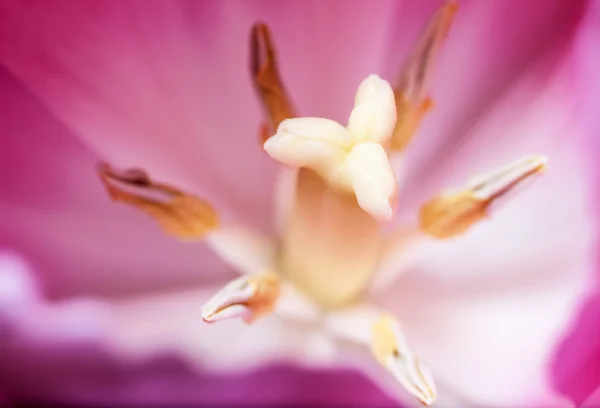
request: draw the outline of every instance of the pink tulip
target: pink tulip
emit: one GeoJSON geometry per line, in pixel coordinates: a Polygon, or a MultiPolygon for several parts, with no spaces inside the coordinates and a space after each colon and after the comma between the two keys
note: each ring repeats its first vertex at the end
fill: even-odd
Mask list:
{"type": "MultiPolygon", "coordinates": [[[[0,253],[0,352],[9,375],[0,375],[7,400],[142,403],[264,404],[278,403],[383,405],[392,401],[459,406],[557,406],[589,395],[574,397],[572,377],[561,376],[557,347],[569,334],[593,280],[596,221],[593,203],[593,110],[582,108],[600,93],[586,57],[598,46],[597,12],[585,1],[461,1],[451,26],[454,3],[394,1],[239,1],[108,1],[6,2],[0,8],[0,102],[2,119],[0,243],[7,249],[0,253]],[[278,119],[261,111],[249,70],[249,35],[255,23],[266,22],[274,42],[281,79],[294,105],[278,119]],[[507,191],[534,177],[538,182],[506,201],[507,191]],[[178,200],[178,208],[166,200],[142,201],[141,190],[178,200]],[[398,128],[413,119],[415,131],[398,128]],[[395,111],[407,97],[406,111],[395,111]],[[112,201],[129,201],[137,210],[112,201]],[[170,216],[184,209],[185,217],[170,216]]],[[[266,41],[265,31],[255,31],[255,40],[266,41]]],[[[568,365],[577,377],[581,365],[568,365]]]]}

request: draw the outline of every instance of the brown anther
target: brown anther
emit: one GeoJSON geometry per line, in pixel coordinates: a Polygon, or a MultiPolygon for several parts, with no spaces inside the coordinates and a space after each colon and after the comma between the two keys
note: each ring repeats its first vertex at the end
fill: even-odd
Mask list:
{"type": "Polygon", "coordinates": [[[416,46],[410,54],[402,71],[398,85],[395,89],[397,116],[397,123],[392,138],[391,150],[396,152],[404,150],[412,138],[425,115],[433,106],[431,98],[426,95],[436,59],[440,52],[442,44],[447,36],[455,14],[458,9],[458,4],[452,0],[440,7],[429,21],[416,46]]]}
{"type": "Polygon", "coordinates": [[[473,225],[487,216],[492,206],[497,207],[498,203],[504,201],[510,194],[515,192],[545,171],[548,160],[545,156],[529,156],[507,165],[497,170],[480,176],[471,181],[464,191],[452,194],[441,194],[422,206],[420,210],[420,227],[422,231],[433,237],[441,239],[453,237],[464,233],[473,225]]]}
{"type": "Polygon", "coordinates": [[[272,135],[270,131],[270,127],[268,123],[264,122],[260,124],[259,131],[259,140],[261,144],[264,144],[272,135]]]}
{"type": "Polygon", "coordinates": [[[421,230],[433,237],[440,239],[450,238],[464,233],[473,225],[487,216],[486,210],[488,205],[487,201],[476,198],[471,192],[467,191],[456,195],[443,195],[435,198],[421,207],[419,215],[421,230]]]}
{"type": "Polygon", "coordinates": [[[425,115],[433,108],[433,101],[430,97],[426,97],[420,104],[416,105],[403,95],[398,95],[399,91],[395,91],[396,99],[397,120],[391,141],[391,150],[397,152],[404,151],[408,145],[425,115]]]}
{"type": "Polygon", "coordinates": [[[217,228],[219,223],[218,215],[212,206],[206,202],[194,196],[185,193],[169,185],[155,182],[141,169],[132,169],[121,172],[114,171],[107,163],[100,163],[97,170],[100,178],[112,200],[130,205],[146,213],[155,219],[167,233],[182,239],[195,239],[202,238],[208,232],[217,228]]]}
{"type": "Polygon", "coordinates": [[[273,311],[280,294],[280,290],[281,280],[279,276],[273,273],[267,273],[254,276],[247,280],[249,284],[255,284],[257,289],[255,293],[245,304],[252,311],[252,315],[248,317],[245,321],[250,324],[257,320],[259,318],[269,314],[273,311]]]}
{"type": "Polygon", "coordinates": [[[396,334],[393,329],[396,323],[394,317],[386,314],[384,314],[372,325],[372,336],[371,351],[377,360],[381,365],[386,366],[387,362],[390,357],[398,354],[396,334]]]}
{"type": "MultiPolygon", "coordinates": [[[[255,87],[258,93],[268,119],[271,134],[275,133],[278,126],[283,120],[295,117],[294,109],[286,91],[280,76],[277,64],[276,53],[272,41],[270,31],[267,25],[263,23],[258,23],[252,26],[250,47],[251,61],[251,73],[255,87]]],[[[264,132],[261,132],[261,140],[264,136],[264,132]]]]}

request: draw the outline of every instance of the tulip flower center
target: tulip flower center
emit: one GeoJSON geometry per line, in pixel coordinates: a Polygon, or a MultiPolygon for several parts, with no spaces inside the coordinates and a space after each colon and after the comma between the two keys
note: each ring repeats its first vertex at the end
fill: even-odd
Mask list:
{"type": "MultiPolygon", "coordinates": [[[[202,317],[207,323],[238,317],[249,323],[270,313],[288,317],[300,310],[313,322],[319,322],[336,336],[369,348],[375,360],[423,404],[431,404],[436,398],[434,380],[428,370],[412,352],[394,316],[380,310],[358,311],[375,276],[393,256],[406,249],[395,240],[395,232],[384,232],[382,226],[394,219],[399,186],[388,157],[403,153],[433,101],[427,94],[427,85],[433,63],[448,30],[457,6],[449,1],[434,15],[414,53],[409,58],[397,87],[372,74],[360,84],[346,127],[329,119],[297,117],[280,78],[268,28],[260,23],[253,27],[251,37],[251,70],[254,83],[266,112],[267,122],[261,128],[260,139],[267,154],[293,172],[284,211],[283,229],[274,246],[243,229],[222,222],[217,211],[207,201],[169,185],[154,181],[142,170],[116,171],[106,164],[99,166],[99,175],[111,198],[130,205],[152,216],[166,232],[183,240],[204,240],[222,258],[241,272],[243,276],[228,283],[203,305],[202,317]],[[349,310],[351,326],[340,324],[349,310]]],[[[493,207],[510,192],[545,169],[547,160],[544,156],[530,156],[474,179],[461,190],[443,192],[421,206],[418,225],[409,230],[420,238],[446,239],[465,233],[471,226],[484,219],[493,207]]]]}

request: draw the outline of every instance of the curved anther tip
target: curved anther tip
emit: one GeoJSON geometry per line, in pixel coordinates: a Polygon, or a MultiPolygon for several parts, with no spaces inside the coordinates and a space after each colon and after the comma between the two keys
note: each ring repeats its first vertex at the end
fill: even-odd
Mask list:
{"type": "Polygon", "coordinates": [[[421,363],[419,359],[410,354],[401,354],[399,353],[390,358],[388,365],[389,370],[399,383],[401,383],[405,388],[408,391],[420,401],[423,405],[428,406],[437,400],[437,393],[434,380],[428,369],[421,363]]]}
{"type": "Polygon", "coordinates": [[[109,172],[111,171],[111,167],[107,162],[101,161],[96,164],[96,171],[99,173],[104,173],[109,172]]]}
{"type": "Polygon", "coordinates": [[[250,61],[251,71],[253,75],[257,75],[263,67],[264,63],[272,63],[274,51],[270,31],[268,25],[262,22],[257,22],[251,27],[250,44],[250,61]]]}
{"type": "Polygon", "coordinates": [[[253,35],[264,35],[264,34],[269,32],[269,28],[267,24],[261,21],[256,21],[252,26],[251,30],[253,35]]]}
{"type": "Polygon", "coordinates": [[[470,186],[475,196],[482,199],[490,201],[504,194],[520,185],[525,181],[544,172],[547,168],[549,159],[545,156],[541,155],[535,155],[526,157],[511,163],[491,172],[475,178],[471,181],[470,186]]]}
{"type": "Polygon", "coordinates": [[[454,0],[448,0],[444,6],[447,13],[451,13],[452,14],[456,13],[459,9],[459,5],[458,1],[454,0]]]}
{"type": "Polygon", "coordinates": [[[205,322],[214,322],[230,318],[243,316],[247,311],[246,303],[249,302],[256,293],[257,287],[247,282],[245,277],[234,280],[227,285],[206,302],[202,309],[202,317],[205,322]]]}
{"type": "Polygon", "coordinates": [[[424,405],[430,405],[437,399],[437,394],[434,380],[431,373],[411,351],[402,333],[399,325],[393,316],[384,314],[375,322],[372,328],[373,341],[371,346],[374,356],[393,376],[405,389],[415,397],[424,405]]]}
{"type": "Polygon", "coordinates": [[[279,293],[279,279],[276,275],[270,274],[264,274],[247,277],[241,277],[231,282],[213,296],[202,308],[202,318],[206,323],[211,323],[233,318],[240,318],[249,323],[270,312],[278,299],[279,293]]]}

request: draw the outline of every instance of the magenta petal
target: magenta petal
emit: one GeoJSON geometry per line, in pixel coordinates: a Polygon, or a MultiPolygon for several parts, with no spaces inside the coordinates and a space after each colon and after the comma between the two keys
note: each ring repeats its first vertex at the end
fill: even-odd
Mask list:
{"type": "Polygon", "coordinates": [[[33,303],[37,302],[40,298],[39,288],[36,281],[30,273],[30,267],[23,258],[13,251],[0,251],[0,313],[10,313],[15,310],[20,308],[21,305],[33,303]]]}
{"type": "MultiPolygon", "coordinates": [[[[475,132],[481,118],[515,87],[523,76],[535,71],[540,81],[562,62],[564,55],[553,60],[549,56],[558,55],[568,47],[570,41],[577,32],[586,9],[586,1],[566,1],[559,0],[522,2],[517,0],[479,2],[481,1],[459,1],[459,9],[438,63],[432,83],[431,95],[434,100],[434,107],[424,120],[407,153],[408,161],[407,189],[412,189],[426,177],[458,148],[468,141],[468,137],[475,132]]],[[[405,41],[392,42],[389,66],[397,67],[406,51],[405,41]]],[[[421,2],[407,2],[407,6],[398,11],[399,16],[421,19],[421,2]]],[[[412,19],[409,24],[417,24],[412,19]]],[[[397,30],[405,30],[398,25],[397,30]]]]}
{"type": "Polygon", "coordinates": [[[304,370],[287,366],[274,366],[230,376],[214,375],[194,367],[175,353],[163,352],[141,359],[121,356],[111,350],[103,335],[108,323],[107,304],[83,299],[52,304],[39,300],[27,302],[35,282],[27,269],[19,265],[16,272],[8,264],[14,256],[0,257],[0,282],[7,283],[6,274],[20,277],[24,284],[18,294],[0,297],[0,304],[6,304],[6,299],[13,299],[13,309],[17,308],[15,298],[22,299],[18,309],[24,312],[22,318],[12,319],[5,309],[0,309],[0,373],[0,404],[6,401],[22,403],[118,406],[163,405],[168,406],[199,405],[271,406],[276,405],[363,406],[396,406],[370,382],[357,372],[339,370],[304,370]]]}
{"type": "Polygon", "coordinates": [[[156,176],[202,193],[219,203],[221,209],[243,217],[249,223],[264,226],[270,223],[271,192],[276,166],[263,152],[258,142],[258,130],[262,117],[248,74],[248,37],[251,25],[260,19],[270,24],[279,50],[285,79],[302,113],[326,115],[345,120],[350,111],[355,89],[361,79],[376,69],[387,27],[392,21],[388,12],[391,2],[360,2],[348,7],[348,3],[315,1],[308,3],[283,2],[159,1],[150,3],[129,1],[26,3],[10,1],[3,9],[0,19],[0,61],[47,105],[51,111],[101,156],[119,165],[145,166],[156,176]]]}
{"type": "Polygon", "coordinates": [[[88,146],[102,157],[119,166],[140,166],[146,168],[155,176],[185,188],[201,192],[217,203],[221,211],[240,210],[252,221],[268,225],[268,215],[262,210],[269,205],[269,183],[274,167],[257,144],[258,112],[247,76],[231,76],[232,72],[246,73],[246,36],[223,37],[218,34],[222,26],[211,23],[223,13],[220,2],[154,2],[150,4],[131,1],[86,2],[82,3],[64,1],[49,6],[42,2],[23,3],[9,2],[2,13],[2,48],[0,59],[34,94],[88,146]]]}
{"type": "Polygon", "coordinates": [[[573,328],[561,344],[553,361],[552,380],[557,390],[579,405],[585,401],[600,385],[600,293],[592,297],[580,311],[578,319],[573,323],[573,328]]]}
{"type": "MultiPolygon", "coordinates": [[[[598,254],[600,246],[596,244],[596,288],[581,309],[579,315],[557,350],[552,369],[552,381],[559,391],[577,403],[587,402],[583,406],[592,407],[598,405],[598,398],[587,401],[588,397],[600,386],[600,291],[598,291],[598,268],[600,261],[598,254]]],[[[578,86],[581,102],[578,108],[578,119],[586,131],[584,135],[589,146],[589,151],[597,154],[600,149],[600,117],[596,109],[600,103],[600,83],[598,75],[598,66],[600,66],[600,5],[596,1],[590,5],[586,29],[582,32],[578,40],[575,55],[577,66],[574,78],[578,86]]],[[[598,159],[588,161],[590,173],[600,176],[600,167],[598,159]]],[[[600,190],[595,182],[595,207],[600,203],[600,190]]],[[[598,222],[597,216],[593,221],[598,222]]]]}
{"type": "MultiPolygon", "coordinates": [[[[393,307],[405,327],[408,336],[439,378],[479,404],[506,406],[547,403],[554,397],[550,382],[550,365],[557,343],[576,315],[577,308],[592,280],[592,256],[598,231],[597,207],[590,194],[599,176],[590,172],[588,162],[595,159],[597,150],[590,138],[595,137],[580,116],[580,105],[587,97],[586,92],[576,87],[573,78],[577,72],[573,53],[576,37],[571,36],[570,41],[555,43],[544,56],[531,63],[486,111],[468,126],[470,130],[445,149],[437,161],[430,162],[429,175],[421,173],[407,189],[407,201],[419,203],[444,188],[459,188],[472,176],[529,154],[543,154],[549,157],[548,170],[535,185],[523,192],[463,236],[431,245],[413,272],[399,280],[395,290],[391,288],[388,306],[393,307]]],[[[580,381],[592,389],[597,385],[588,383],[592,373],[584,367],[587,357],[581,356],[561,381],[569,381],[570,387],[580,381]]],[[[596,348],[598,341],[589,339],[576,344],[596,348]]],[[[589,22],[582,20],[577,32],[584,32],[589,22]]],[[[580,324],[591,325],[594,320],[587,319],[580,324]]],[[[432,141],[419,139],[423,147],[432,141]]],[[[589,327],[580,331],[584,335],[591,332],[589,327]]],[[[567,372],[564,364],[557,372],[567,372]]]]}
{"type": "Polygon", "coordinates": [[[95,173],[95,168],[98,158],[55,119],[5,71],[0,71],[0,115],[2,123],[3,143],[0,153],[0,209],[0,241],[30,258],[45,292],[53,296],[86,293],[104,294],[171,287],[187,283],[199,283],[203,280],[226,279],[229,275],[225,266],[200,243],[184,245],[166,236],[150,218],[124,206],[112,203],[106,195],[95,173]]]}
{"type": "Polygon", "coordinates": [[[594,408],[600,406],[600,388],[597,388],[596,391],[582,404],[578,406],[581,408],[594,408]]]}
{"type": "Polygon", "coordinates": [[[211,374],[193,367],[178,355],[164,352],[139,360],[119,356],[110,349],[104,337],[109,320],[107,304],[83,298],[54,304],[46,302],[36,294],[37,283],[26,263],[14,253],[5,251],[0,254],[0,356],[2,362],[0,380],[0,406],[9,401],[13,403],[54,404],[118,406],[162,405],[169,406],[197,405],[274,406],[288,405],[351,406],[397,406],[359,373],[342,370],[304,370],[287,366],[274,366],[255,371],[228,376],[211,374]],[[10,303],[10,309],[3,307],[10,303]]]}
{"type": "MultiPolygon", "coordinates": [[[[597,108],[600,104],[600,82],[597,69],[600,65],[600,3],[591,1],[585,21],[585,28],[578,37],[574,54],[576,68],[573,77],[580,102],[577,107],[579,112],[578,119],[585,131],[583,135],[590,147],[590,151],[596,152],[600,151],[600,118],[597,108]]],[[[590,172],[600,176],[600,160],[591,160],[590,172]]],[[[600,185],[595,184],[596,199],[600,200],[600,185]]]]}
{"type": "Polygon", "coordinates": [[[364,406],[393,407],[398,406],[380,392],[372,383],[356,372],[327,370],[328,371],[306,370],[285,366],[266,368],[254,372],[227,376],[221,376],[195,371],[178,358],[168,355],[159,356],[143,363],[125,363],[117,361],[97,346],[88,344],[66,344],[49,348],[38,345],[21,346],[19,352],[7,357],[11,375],[0,380],[12,401],[35,403],[51,402],[88,405],[133,406],[147,405],[186,406],[193,404],[204,406],[332,406],[360,407],[364,406]]]}

